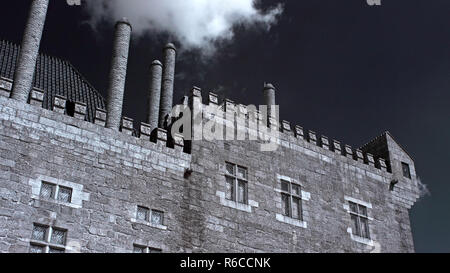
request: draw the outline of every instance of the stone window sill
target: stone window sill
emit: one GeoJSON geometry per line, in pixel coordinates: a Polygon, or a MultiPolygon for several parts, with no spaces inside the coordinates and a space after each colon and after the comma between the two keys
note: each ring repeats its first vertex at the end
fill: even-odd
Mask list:
{"type": "Polygon", "coordinates": [[[154,224],[153,223],[142,220],[134,219],[136,218],[131,218],[131,222],[141,224],[155,228],[163,230],[167,230],[167,226],[164,225],[154,224]]]}
{"type": "Polygon", "coordinates": [[[280,214],[276,214],[276,219],[281,222],[284,223],[298,227],[305,228],[307,228],[307,224],[305,221],[301,221],[297,219],[291,218],[280,214]]]}
{"type": "Polygon", "coordinates": [[[225,193],[223,192],[217,191],[216,194],[220,199],[220,203],[224,206],[249,213],[253,212],[252,211],[252,207],[258,207],[259,205],[259,203],[255,201],[251,200],[248,201],[248,204],[242,204],[235,201],[225,199],[225,193]]]}
{"type": "Polygon", "coordinates": [[[350,234],[351,240],[352,240],[356,242],[370,246],[374,246],[374,244],[373,240],[367,238],[361,237],[352,233],[352,229],[350,228],[346,231],[350,234]]]}

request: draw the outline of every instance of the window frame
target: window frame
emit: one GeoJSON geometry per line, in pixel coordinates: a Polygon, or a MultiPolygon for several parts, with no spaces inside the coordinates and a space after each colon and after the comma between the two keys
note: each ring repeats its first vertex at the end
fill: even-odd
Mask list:
{"type": "Polygon", "coordinates": [[[135,217],[136,220],[139,221],[145,222],[155,226],[163,226],[164,224],[165,219],[164,214],[165,214],[164,211],[155,209],[151,209],[147,207],[139,205],[137,205],[135,217]],[[153,214],[155,213],[159,213],[161,217],[161,219],[160,223],[154,223],[153,220],[153,214]],[[141,219],[138,217],[139,213],[139,209],[141,209],[145,210],[145,219],[141,219]]]}
{"type": "Polygon", "coordinates": [[[67,229],[45,225],[37,223],[33,223],[33,227],[30,242],[29,253],[37,253],[35,252],[31,252],[32,248],[37,247],[43,249],[42,253],[65,253],[67,245],[68,231],[67,229]],[[63,244],[56,243],[52,242],[53,234],[55,230],[63,232],[64,234],[63,244]],[[36,239],[33,237],[36,227],[44,228],[45,232],[43,240],[39,239],[36,239]]]}
{"type": "Polygon", "coordinates": [[[248,205],[249,200],[248,195],[248,189],[249,185],[248,180],[248,168],[243,166],[226,161],[225,175],[225,181],[226,185],[225,192],[225,199],[231,201],[241,204],[248,205]],[[230,199],[228,195],[229,191],[228,185],[231,184],[231,188],[232,190],[230,199]],[[233,166],[233,173],[230,173],[228,167],[233,166]],[[244,188],[242,197],[240,191],[240,190],[242,188],[244,188]],[[240,171],[244,171],[242,176],[240,171]]]}
{"type": "Polygon", "coordinates": [[[282,215],[296,220],[303,221],[303,210],[302,187],[300,184],[292,182],[282,178],[280,178],[280,190],[282,205],[282,215]],[[294,217],[294,200],[298,201],[298,217],[294,217]],[[283,197],[287,199],[288,210],[286,214],[286,205],[283,197]],[[283,189],[283,184],[287,184],[287,189],[283,189]],[[294,187],[297,188],[296,193],[294,193],[294,187]]]}
{"type": "Polygon", "coordinates": [[[357,219],[356,220],[356,229],[354,232],[352,229],[352,234],[364,239],[371,240],[371,237],[369,225],[369,221],[370,219],[368,215],[368,207],[351,201],[347,201],[349,202],[349,211],[351,218],[352,226],[352,228],[354,223],[353,218],[357,219]],[[351,209],[353,205],[357,209],[355,210],[351,209]],[[363,209],[364,212],[360,211],[363,209]],[[362,231],[365,230],[364,232],[362,231]]]}
{"type": "Polygon", "coordinates": [[[409,164],[405,162],[401,162],[402,170],[403,177],[410,179],[411,179],[411,169],[409,164]]]}
{"type": "Polygon", "coordinates": [[[65,186],[63,186],[53,183],[43,180],[42,179],[39,193],[39,197],[43,199],[44,200],[49,200],[59,202],[66,204],[72,204],[73,192],[73,188],[65,186]],[[44,187],[44,185],[48,185],[48,186],[52,187],[52,192],[50,197],[46,197],[42,195],[42,190],[44,187]],[[60,193],[61,189],[70,191],[69,199],[68,201],[62,200],[60,198],[60,193]]]}

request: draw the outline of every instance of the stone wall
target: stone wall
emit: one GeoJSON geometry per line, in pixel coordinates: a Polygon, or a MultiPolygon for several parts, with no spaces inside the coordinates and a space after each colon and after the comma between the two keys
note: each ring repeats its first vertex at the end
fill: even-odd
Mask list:
{"type": "Polygon", "coordinates": [[[192,141],[190,155],[178,148],[168,148],[162,136],[155,144],[144,136],[140,138],[79,119],[0,96],[0,252],[28,252],[34,222],[67,230],[67,252],[132,252],[134,244],[160,249],[165,252],[414,252],[408,213],[410,203],[415,201],[415,171],[409,187],[401,186],[409,182],[400,179],[399,189],[391,190],[391,183],[396,174],[371,165],[324,146],[321,141],[314,143],[308,138],[304,140],[285,128],[279,138],[280,148],[273,152],[261,152],[258,141],[192,141]],[[225,199],[225,161],[248,168],[248,204],[239,204],[225,199]],[[303,221],[282,216],[280,179],[290,180],[302,186],[303,221]],[[353,236],[348,201],[362,204],[368,208],[370,240],[353,236]],[[55,200],[45,200],[40,197],[40,185],[43,181],[73,188],[72,204],[65,204],[55,200]],[[164,220],[162,226],[136,220],[137,205],[164,212],[164,220]]]}

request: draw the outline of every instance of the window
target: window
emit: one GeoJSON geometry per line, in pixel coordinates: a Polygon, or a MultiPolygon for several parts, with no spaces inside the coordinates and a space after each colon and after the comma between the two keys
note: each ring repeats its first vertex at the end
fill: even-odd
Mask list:
{"type": "Polygon", "coordinates": [[[137,245],[135,244],[133,247],[133,252],[136,253],[162,253],[162,251],[161,249],[149,247],[137,245]]]}
{"type": "Polygon", "coordinates": [[[352,224],[352,227],[354,231],[354,235],[367,239],[370,239],[368,220],[367,207],[364,206],[353,202],[349,202],[350,212],[352,224]]]}
{"type": "Polygon", "coordinates": [[[302,207],[301,190],[301,186],[281,179],[281,197],[282,203],[283,215],[302,221],[303,216],[302,215],[302,207]]]}
{"type": "Polygon", "coordinates": [[[149,217],[149,209],[144,207],[138,206],[137,211],[137,217],[135,217],[139,220],[146,221],[148,221],[149,217]]]}
{"type": "Polygon", "coordinates": [[[71,203],[72,199],[72,189],[67,187],[65,187],[50,183],[42,181],[41,186],[40,195],[42,198],[47,199],[55,200],[66,203],[71,203]]]}
{"type": "Polygon", "coordinates": [[[402,162],[401,165],[402,163],[403,176],[409,179],[411,179],[410,167],[409,166],[407,163],[402,162]]]}
{"type": "Polygon", "coordinates": [[[67,231],[63,229],[57,228],[36,224],[34,224],[30,243],[30,247],[29,252],[32,253],[64,253],[65,250],[67,231]]]}
{"type": "Polygon", "coordinates": [[[163,225],[163,217],[164,213],[160,211],[154,210],[152,210],[151,213],[151,223],[155,225],[163,225]]]}
{"type": "Polygon", "coordinates": [[[141,206],[137,206],[137,210],[136,217],[137,220],[149,222],[154,225],[163,225],[164,219],[164,212],[156,210],[151,210],[148,208],[141,206]]]}
{"type": "Polygon", "coordinates": [[[54,198],[55,195],[56,185],[45,182],[42,182],[41,190],[40,192],[40,196],[46,199],[50,199],[54,198]]]}
{"type": "Polygon", "coordinates": [[[72,189],[65,187],[60,186],[59,188],[58,195],[58,201],[65,202],[65,203],[69,203],[71,202],[72,194],[72,189]]]}
{"type": "Polygon", "coordinates": [[[239,203],[246,204],[248,203],[248,172],[247,168],[243,167],[227,162],[226,165],[226,192],[225,196],[227,200],[235,201],[239,203]]]}

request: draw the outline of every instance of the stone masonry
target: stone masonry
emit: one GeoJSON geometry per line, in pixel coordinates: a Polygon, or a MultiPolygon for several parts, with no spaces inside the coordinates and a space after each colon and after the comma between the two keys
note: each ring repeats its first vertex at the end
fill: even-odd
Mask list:
{"type": "MultiPolygon", "coordinates": [[[[192,141],[190,151],[186,152],[180,143],[170,147],[166,132],[160,128],[154,143],[144,133],[137,137],[105,127],[104,123],[92,123],[56,112],[5,97],[0,98],[0,252],[29,252],[33,224],[53,226],[67,230],[66,252],[132,252],[135,244],[156,248],[168,252],[414,252],[408,212],[418,195],[414,163],[388,133],[377,139],[385,139],[386,149],[391,155],[386,168],[368,153],[334,144],[327,146],[324,140],[316,141],[297,126],[292,130],[284,125],[278,141],[280,146],[275,152],[260,152],[258,141],[192,141]],[[225,199],[225,175],[226,161],[248,168],[248,204],[240,204],[225,199]],[[302,186],[302,221],[283,217],[280,190],[280,179],[296,182],[302,186]],[[367,206],[371,239],[359,238],[352,233],[348,202],[356,202],[367,206]],[[71,205],[39,197],[39,188],[42,181],[71,186],[74,190],[71,205]],[[137,205],[164,212],[164,221],[162,226],[136,220],[137,205]],[[400,160],[409,164],[412,179],[406,178],[397,171],[400,160]]],[[[206,114],[215,102],[203,106],[206,114]]]]}

